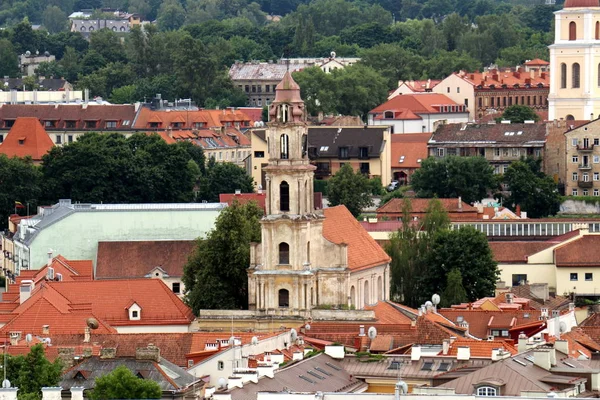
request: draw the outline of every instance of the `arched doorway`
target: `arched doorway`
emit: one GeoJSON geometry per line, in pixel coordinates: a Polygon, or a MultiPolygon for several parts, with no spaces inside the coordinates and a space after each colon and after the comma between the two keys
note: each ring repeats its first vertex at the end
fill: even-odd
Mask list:
{"type": "Polygon", "coordinates": [[[356,290],[354,286],[351,286],[350,293],[350,306],[352,307],[356,307],[356,290]]]}
{"type": "Polygon", "coordinates": [[[278,293],[278,303],[280,308],[288,308],[289,306],[289,291],[286,289],[280,289],[278,293]]]}
{"type": "Polygon", "coordinates": [[[383,277],[379,276],[377,282],[377,300],[380,301],[383,299],[383,287],[382,278],[383,277]]]}
{"type": "Polygon", "coordinates": [[[363,290],[364,298],[364,306],[370,305],[369,288],[369,282],[367,279],[364,283],[364,292],[363,290]]]}

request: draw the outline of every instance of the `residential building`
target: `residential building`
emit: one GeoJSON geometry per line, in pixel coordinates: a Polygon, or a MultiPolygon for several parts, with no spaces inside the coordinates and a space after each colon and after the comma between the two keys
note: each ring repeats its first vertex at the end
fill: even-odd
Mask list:
{"type": "MultiPolygon", "coordinates": [[[[477,208],[466,203],[460,197],[452,199],[438,199],[448,214],[451,221],[464,220],[474,220],[482,218],[479,213],[477,208]]],[[[377,218],[384,218],[390,220],[399,220],[402,218],[405,199],[401,198],[394,198],[377,208],[377,218]]],[[[433,199],[415,198],[410,200],[411,208],[411,219],[414,221],[422,221],[426,215],[429,204],[433,199]]]]}
{"type": "Polygon", "coordinates": [[[11,78],[5,77],[0,79],[1,89],[4,91],[9,91],[16,90],[20,91],[37,89],[39,91],[73,91],[73,86],[63,78],[38,77],[35,83],[37,87],[29,88],[24,86],[23,78],[11,78]]]}
{"type": "Polygon", "coordinates": [[[171,399],[204,398],[205,382],[189,373],[183,368],[170,362],[162,357],[160,349],[152,344],[138,348],[134,357],[116,357],[116,348],[103,348],[100,354],[82,358],[82,361],[64,371],[58,387],[54,389],[60,399],[61,393],[70,392],[72,388],[83,388],[83,396],[87,397],[94,388],[96,379],[110,372],[119,367],[124,366],[135,376],[142,379],[156,382],[160,387],[162,394],[161,399],[171,399]]]}
{"type": "Polygon", "coordinates": [[[310,164],[308,156],[308,133],[304,103],[300,96],[300,88],[293,79],[291,73],[287,72],[276,89],[276,97],[269,110],[270,118],[266,133],[270,156],[269,165],[263,168],[266,174],[266,215],[261,221],[262,237],[267,239],[258,244],[251,244],[248,290],[249,309],[280,315],[308,315],[313,308],[323,304],[361,308],[389,298],[389,257],[361,227],[344,206],[329,208],[324,214],[316,211],[313,202],[313,179],[316,168],[310,164]],[[327,220],[332,225],[329,229],[324,226],[327,220]]]}
{"type": "Polygon", "coordinates": [[[102,241],[98,243],[95,273],[96,279],[138,279],[143,278],[160,279],[176,294],[181,297],[185,292],[185,286],[182,282],[184,267],[196,248],[197,244],[196,240],[168,240],[142,241],[102,241]]]}
{"type": "Polygon", "coordinates": [[[386,102],[370,111],[368,115],[368,121],[369,125],[378,125],[391,126],[391,134],[422,133],[434,131],[438,124],[451,123],[465,123],[469,121],[469,116],[468,107],[462,103],[458,103],[443,94],[429,93],[422,93],[410,95],[401,95],[394,97],[386,102]]]}
{"type": "Polygon", "coordinates": [[[71,24],[70,32],[78,32],[87,39],[89,38],[92,32],[104,29],[108,29],[116,33],[128,33],[130,30],[130,22],[128,18],[115,16],[114,18],[108,18],[104,17],[98,18],[70,18],[71,24]]]}
{"type": "Polygon", "coordinates": [[[564,137],[562,146],[565,150],[563,164],[566,168],[564,180],[565,190],[565,194],[569,196],[600,196],[600,120],[595,120],[585,123],[572,124],[573,128],[569,127],[567,131],[563,127],[563,133],[564,137]]]}
{"type": "Polygon", "coordinates": [[[543,157],[544,146],[546,139],[546,124],[527,123],[523,124],[502,123],[500,124],[446,124],[438,126],[432,135],[428,145],[429,151],[429,156],[436,157],[459,156],[484,156],[494,168],[494,173],[499,174],[505,173],[512,162],[517,161],[523,156],[529,156],[537,158],[543,157]]]}
{"type": "MultiPolygon", "coordinates": [[[[308,156],[310,163],[316,167],[315,174],[315,179],[326,179],[334,175],[345,163],[349,163],[355,171],[359,171],[370,177],[379,177],[384,185],[391,180],[390,154],[391,150],[390,139],[390,131],[388,127],[367,127],[361,126],[330,127],[311,126],[307,127],[307,136],[308,156]]],[[[252,147],[251,174],[257,187],[266,188],[266,173],[265,169],[271,157],[267,143],[267,129],[253,129],[250,134],[252,147]]]]}
{"type": "MultiPolygon", "coordinates": [[[[410,184],[412,175],[415,171],[421,167],[421,162],[428,157],[428,143],[431,136],[430,132],[420,134],[391,135],[391,166],[392,180],[398,181],[400,185],[406,185],[410,184]]],[[[384,185],[387,182],[383,181],[384,185]]]]}
{"type": "Polygon", "coordinates": [[[45,264],[47,252],[51,249],[70,259],[90,259],[95,261],[99,243],[105,241],[162,240],[193,240],[204,235],[213,228],[215,220],[225,205],[218,203],[154,204],[75,204],[68,200],[61,200],[53,206],[38,209],[38,214],[28,219],[21,220],[15,231],[2,234],[3,249],[12,246],[14,252],[10,256],[0,255],[3,259],[3,267],[17,275],[23,270],[38,269],[45,264]]]}
{"type": "Polygon", "coordinates": [[[428,93],[433,92],[434,87],[442,81],[438,80],[427,79],[427,80],[408,81],[404,81],[400,80],[398,83],[398,88],[393,91],[389,94],[388,99],[392,98],[399,95],[411,94],[420,93],[428,93]]]}
{"type": "Polygon", "coordinates": [[[38,54],[33,55],[30,51],[25,52],[27,53],[19,55],[19,66],[22,74],[28,76],[32,76],[36,75],[36,70],[42,62],[50,62],[55,61],[56,58],[47,51],[42,55],[38,54]]]}
{"type": "Polygon", "coordinates": [[[323,58],[302,58],[282,59],[276,62],[263,62],[253,61],[245,63],[241,62],[237,62],[230,67],[229,75],[235,85],[241,90],[245,92],[248,97],[248,105],[253,107],[256,106],[260,107],[268,105],[275,99],[275,89],[277,85],[283,78],[286,71],[294,72],[299,71],[305,68],[316,67],[321,68],[324,72],[328,73],[335,69],[341,69],[347,66],[352,65],[359,61],[359,58],[347,58],[337,57],[334,51],[329,57],[323,58]]]}
{"type": "Polygon", "coordinates": [[[537,58],[532,60],[528,60],[524,63],[525,71],[526,72],[531,72],[533,71],[538,73],[545,72],[549,72],[550,70],[550,63],[547,61],[537,58]]]}
{"type": "Polygon", "coordinates": [[[563,9],[555,12],[555,39],[553,44],[549,46],[551,69],[553,73],[550,86],[549,101],[549,119],[584,120],[597,118],[600,114],[600,59],[600,55],[597,51],[600,46],[600,22],[596,16],[600,9],[600,4],[593,0],[566,0],[563,9]]]}
{"type": "Polygon", "coordinates": [[[55,145],[48,134],[40,123],[38,119],[29,117],[22,117],[16,119],[15,123],[10,129],[5,139],[0,133],[0,153],[10,157],[30,157],[35,164],[40,164],[44,155],[55,145]]]}
{"type": "Polygon", "coordinates": [[[45,91],[36,89],[30,90],[21,90],[13,89],[9,91],[0,91],[0,105],[9,104],[42,104],[81,103],[84,99],[84,92],[82,91],[67,90],[51,91],[53,90],[45,91]]]}

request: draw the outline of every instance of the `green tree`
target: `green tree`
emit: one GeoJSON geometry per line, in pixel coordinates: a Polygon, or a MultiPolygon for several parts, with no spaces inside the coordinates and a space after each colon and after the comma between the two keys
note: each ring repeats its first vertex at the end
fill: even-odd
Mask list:
{"type": "Polygon", "coordinates": [[[503,177],[508,186],[510,191],[508,199],[508,203],[514,211],[518,204],[523,212],[525,210],[530,218],[539,218],[556,214],[560,208],[560,196],[556,184],[552,178],[544,174],[541,170],[541,159],[526,158],[521,158],[521,160],[511,164],[503,177]]]}
{"type": "Polygon", "coordinates": [[[467,301],[467,295],[463,283],[462,275],[459,269],[455,268],[448,273],[446,286],[443,293],[441,297],[441,301],[444,307],[450,307],[453,305],[460,304],[467,301]]]}
{"type": "Polygon", "coordinates": [[[422,72],[425,68],[425,60],[420,55],[416,54],[412,50],[404,48],[400,43],[391,43],[389,44],[378,44],[373,47],[366,49],[360,51],[361,62],[373,68],[386,78],[388,88],[391,89],[398,87],[398,80],[403,79],[401,80],[419,79],[422,72]]]}
{"type": "Polygon", "coordinates": [[[190,257],[184,268],[183,282],[186,288],[185,300],[197,316],[201,309],[243,309],[248,307],[247,270],[250,262],[250,242],[261,242],[261,231],[259,221],[262,215],[262,210],[256,203],[252,202],[241,205],[235,202],[220,213],[215,223],[215,228],[207,234],[207,238],[200,238],[194,252],[190,257]]]}
{"type": "Polygon", "coordinates": [[[199,197],[203,200],[210,202],[219,202],[219,194],[228,193],[235,193],[236,190],[240,190],[243,193],[251,193],[254,189],[253,178],[242,168],[232,163],[224,162],[215,163],[211,162],[208,166],[205,178],[201,180],[199,197]]]}
{"type": "Polygon", "coordinates": [[[334,176],[329,179],[328,186],[328,201],[331,206],[344,205],[356,218],[361,214],[363,209],[368,207],[373,204],[371,189],[368,178],[359,172],[355,172],[350,164],[346,163],[334,176]]]}
{"type": "Polygon", "coordinates": [[[18,58],[14,48],[10,41],[6,39],[0,39],[0,76],[8,76],[13,77],[17,75],[19,71],[18,58]]]}
{"type": "Polygon", "coordinates": [[[64,77],[68,80],[72,82],[76,80],[78,75],[80,71],[79,57],[76,50],[72,47],[68,46],[65,49],[63,57],[59,62],[60,66],[64,69],[65,73],[64,77]]]}
{"type": "Polygon", "coordinates": [[[44,10],[43,17],[43,25],[50,33],[54,33],[62,31],[67,28],[67,16],[59,7],[55,6],[49,6],[44,10]]]}
{"type": "MultiPolygon", "coordinates": [[[[34,166],[31,158],[9,158],[5,155],[0,155],[0,174],[3,178],[0,182],[0,228],[6,228],[9,215],[13,214],[15,210],[15,200],[24,204],[29,203],[31,210],[35,210],[38,204],[38,200],[41,193],[40,188],[41,178],[41,174],[38,167],[34,166]]],[[[17,210],[22,212],[24,210],[17,210]]]]}
{"type": "Polygon", "coordinates": [[[527,106],[516,104],[511,106],[507,107],[502,115],[502,119],[511,121],[511,123],[522,123],[527,120],[536,121],[540,119],[539,115],[531,108],[527,106]]]}
{"type": "Polygon", "coordinates": [[[478,201],[488,196],[490,191],[495,190],[498,185],[493,173],[493,168],[484,157],[451,157],[437,158],[431,157],[423,160],[421,167],[412,175],[412,187],[420,197],[430,198],[436,196],[440,198],[455,198],[460,196],[467,203],[478,201]]]}
{"type": "Polygon", "coordinates": [[[186,16],[185,10],[181,4],[178,0],[167,0],[162,3],[159,10],[158,15],[157,21],[159,29],[163,31],[176,30],[180,28],[183,24],[186,16]]]}
{"type": "Polygon", "coordinates": [[[52,363],[45,357],[43,345],[38,344],[32,347],[26,356],[9,357],[7,361],[7,379],[9,379],[13,387],[19,387],[19,398],[34,399],[34,398],[41,399],[41,387],[56,387],[61,379],[62,365],[59,359],[52,363]]]}
{"type": "Polygon", "coordinates": [[[444,293],[446,287],[448,274],[455,269],[459,270],[462,276],[462,282],[466,292],[467,301],[473,301],[484,297],[493,295],[499,275],[499,271],[488,243],[487,237],[481,232],[470,226],[465,226],[454,230],[438,230],[433,237],[426,259],[427,268],[422,271],[421,279],[423,283],[421,289],[428,295],[435,293],[444,293]]]}
{"type": "Polygon", "coordinates": [[[95,380],[95,384],[90,397],[92,400],[115,399],[160,399],[162,396],[162,390],[156,381],[137,378],[130,369],[122,364],[109,373],[101,376],[95,380]]]}
{"type": "Polygon", "coordinates": [[[109,29],[100,29],[100,30],[92,32],[90,36],[90,44],[89,49],[98,53],[107,63],[114,62],[122,62],[126,60],[125,49],[120,38],[116,33],[109,29]]]}

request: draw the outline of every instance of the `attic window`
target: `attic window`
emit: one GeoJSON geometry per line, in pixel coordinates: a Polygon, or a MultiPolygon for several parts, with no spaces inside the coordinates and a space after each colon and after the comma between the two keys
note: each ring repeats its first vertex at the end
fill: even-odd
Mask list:
{"type": "Polygon", "coordinates": [[[129,320],[134,321],[139,321],[141,318],[141,308],[137,303],[133,302],[128,308],[129,320]]]}
{"type": "Polygon", "coordinates": [[[441,371],[446,372],[444,371],[449,371],[450,369],[451,364],[447,362],[441,362],[439,366],[437,370],[437,371],[441,371]]]}
{"type": "Polygon", "coordinates": [[[74,375],[74,379],[77,380],[85,380],[87,379],[85,375],[88,375],[83,372],[85,371],[76,371],[78,372],[74,375]]]}
{"type": "Polygon", "coordinates": [[[399,370],[401,365],[402,364],[398,361],[392,361],[389,366],[388,369],[395,370],[399,370]]]}
{"type": "Polygon", "coordinates": [[[393,119],[394,117],[394,113],[391,111],[388,111],[384,112],[384,118],[387,119],[393,119]]]}
{"type": "Polygon", "coordinates": [[[320,151],[328,151],[329,147],[330,146],[321,146],[320,149],[320,151]]]}
{"type": "Polygon", "coordinates": [[[24,145],[25,143],[25,137],[22,137],[18,139],[18,144],[20,145],[24,145]]]}
{"type": "Polygon", "coordinates": [[[429,361],[425,361],[427,362],[424,362],[421,368],[422,371],[432,371],[433,369],[433,362],[429,361]]]}

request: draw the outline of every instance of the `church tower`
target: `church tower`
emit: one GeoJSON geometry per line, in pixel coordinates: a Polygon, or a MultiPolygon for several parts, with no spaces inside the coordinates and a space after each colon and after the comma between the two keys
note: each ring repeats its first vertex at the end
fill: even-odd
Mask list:
{"type": "Polygon", "coordinates": [[[549,47],[550,51],[551,78],[549,98],[549,120],[564,118],[568,120],[588,120],[600,117],[600,0],[566,0],[563,9],[555,13],[555,43],[549,47]]]}
{"type": "Polygon", "coordinates": [[[321,304],[346,304],[348,293],[347,245],[332,243],[323,237],[324,216],[321,211],[315,212],[314,205],[313,180],[315,167],[310,164],[308,157],[308,142],[305,106],[300,95],[300,88],[288,71],[276,88],[275,99],[269,110],[270,121],[267,125],[266,136],[269,154],[269,165],[263,168],[266,174],[266,213],[261,222],[261,243],[251,245],[251,264],[248,270],[249,308],[277,315],[305,315],[315,306],[321,304]]]}

